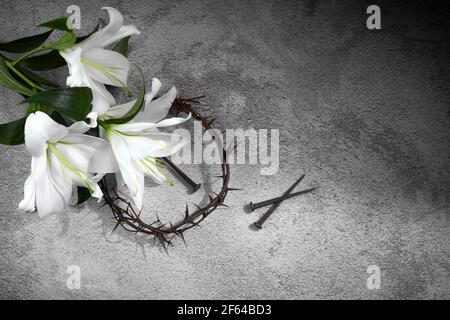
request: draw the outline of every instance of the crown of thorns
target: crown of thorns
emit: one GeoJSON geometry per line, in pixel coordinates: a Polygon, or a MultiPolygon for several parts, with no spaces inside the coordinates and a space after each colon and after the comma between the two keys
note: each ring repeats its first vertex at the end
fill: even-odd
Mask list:
{"type": "MultiPolygon", "coordinates": [[[[222,151],[221,175],[216,176],[222,180],[221,188],[219,192],[212,191],[208,196],[209,200],[207,204],[202,206],[195,204],[195,211],[190,211],[187,203],[182,219],[174,222],[164,222],[160,220],[158,214],[156,214],[156,219],[150,222],[143,221],[141,217],[142,210],[136,210],[130,201],[118,193],[115,186],[108,179],[103,178],[100,183],[100,187],[104,195],[104,205],[110,208],[116,223],[113,231],[117,229],[119,226],[129,232],[145,234],[153,237],[153,244],[160,245],[167,251],[168,246],[173,246],[174,239],[179,238],[186,244],[184,233],[188,230],[195,227],[199,227],[201,222],[209,216],[213,211],[219,207],[230,207],[224,203],[228,192],[241,189],[233,188],[229,187],[230,175],[230,167],[226,160],[228,151],[230,151],[218,144],[222,151]]],[[[197,104],[201,97],[187,99],[179,98],[175,99],[170,109],[170,112],[177,115],[181,113],[191,114],[194,119],[200,121],[205,130],[212,129],[212,125],[215,119],[210,119],[201,115],[198,111],[194,109],[193,104],[197,104]]]]}

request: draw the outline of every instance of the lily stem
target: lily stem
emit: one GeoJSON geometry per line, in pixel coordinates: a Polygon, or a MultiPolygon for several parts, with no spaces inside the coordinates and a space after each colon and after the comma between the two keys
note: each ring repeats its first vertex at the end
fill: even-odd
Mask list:
{"type": "Polygon", "coordinates": [[[7,61],[5,61],[6,64],[9,68],[12,71],[29,85],[33,88],[36,89],[43,91],[46,90],[31,80],[22,73],[17,69],[14,66],[11,62],[7,61]]]}
{"type": "Polygon", "coordinates": [[[50,49],[45,47],[45,46],[40,46],[26,53],[25,54],[14,61],[12,63],[13,67],[14,66],[21,61],[33,54],[37,52],[44,51],[42,50],[46,50],[50,49]]]}

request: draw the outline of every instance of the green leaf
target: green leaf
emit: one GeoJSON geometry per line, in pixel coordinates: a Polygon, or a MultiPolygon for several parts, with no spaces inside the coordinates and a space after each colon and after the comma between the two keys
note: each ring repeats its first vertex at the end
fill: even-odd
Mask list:
{"type": "Polygon", "coordinates": [[[78,200],[76,204],[77,205],[81,204],[88,200],[91,196],[91,194],[89,190],[87,188],[83,187],[78,187],[77,190],[78,200]]]}
{"type": "Polygon", "coordinates": [[[41,111],[51,116],[54,113],[52,108],[49,107],[41,104],[35,103],[30,103],[30,104],[26,112],[26,114],[27,116],[32,113],[39,111],[41,111]]]}
{"type": "Polygon", "coordinates": [[[27,58],[19,62],[19,64],[24,66],[32,70],[39,71],[43,71],[55,69],[66,65],[66,61],[62,57],[57,50],[53,50],[48,53],[27,58]]]}
{"type": "Polygon", "coordinates": [[[49,48],[57,50],[62,50],[71,47],[75,44],[76,39],[75,35],[71,32],[66,32],[60,39],[55,42],[44,45],[45,48],[49,48]]]}
{"type": "Polygon", "coordinates": [[[0,144],[9,145],[18,145],[24,143],[24,129],[25,125],[26,117],[22,118],[12,122],[0,124],[0,144]]]}
{"type": "Polygon", "coordinates": [[[34,82],[52,87],[59,87],[59,85],[52,82],[20,66],[16,65],[15,67],[22,73],[34,82]]]}
{"type": "Polygon", "coordinates": [[[87,114],[91,111],[92,94],[90,89],[86,87],[74,87],[70,88],[58,88],[40,92],[33,95],[22,102],[35,103],[41,104],[50,107],[59,112],[76,121],[85,119],[87,114]]]}
{"type": "Polygon", "coordinates": [[[0,85],[2,85],[10,89],[28,96],[34,95],[34,91],[24,85],[14,78],[9,71],[9,70],[3,57],[0,54],[0,85]]]}
{"type": "Polygon", "coordinates": [[[55,111],[50,114],[50,117],[58,123],[65,126],[68,126],[67,123],[63,117],[59,112],[55,111]]]}
{"type": "Polygon", "coordinates": [[[68,23],[68,17],[63,17],[55,19],[54,19],[38,25],[40,27],[45,27],[51,29],[65,31],[69,32],[72,31],[72,30],[68,28],[67,21],[68,23]]]}
{"type": "Polygon", "coordinates": [[[17,53],[22,53],[27,52],[36,48],[43,44],[45,42],[52,32],[52,30],[36,35],[15,40],[10,42],[4,43],[0,43],[0,51],[3,51],[17,53]]]}
{"type": "Polygon", "coordinates": [[[145,97],[145,81],[144,76],[140,68],[137,69],[139,70],[142,80],[142,84],[139,95],[134,104],[128,112],[121,118],[116,118],[110,119],[103,121],[103,123],[110,124],[123,124],[128,122],[135,118],[141,109],[144,103],[145,97]]]}
{"type": "MultiPolygon", "coordinates": [[[[24,66],[32,70],[37,71],[44,71],[56,69],[66,65],[66,62],[59,53],[58,50],[53,50],[47,53],[35,56],[29,57],[19,62],[19,64],[24,66]]],[[[98,30],[100,26],[99,22],[92,32],[87,35],[76,38],[75,44],[80,42],[84,40],[90,36],[98,30]]]]}
{"type": "Polygon", "coordinates": [[[128,37],[126,37],[117,42],[116,44],[112,49],[112,50],[121,54],[126,57],[128,54],[128,44],[130,37],[129,35],[128,37]]]}

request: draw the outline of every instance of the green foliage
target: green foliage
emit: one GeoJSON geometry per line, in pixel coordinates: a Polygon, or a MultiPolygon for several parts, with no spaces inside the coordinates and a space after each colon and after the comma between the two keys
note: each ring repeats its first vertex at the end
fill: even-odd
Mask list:
{"type": "Polygon", "coordinates": [[[34,91],[27,87],[16,79],[14,77],[10,72],[10,71],[7,64],[8,63],[4,58],[4,57],[0,55],[0,85],[2,85],[9,89],[10,89],[25,95],[30,96],[34,94],[34,91]]]}
{"type": "Polygon", "coordinates": [[[48,80],[20,66],[16,65],[16,69],[17,69],[23,74],[31,80],[37,83],[45,85],[52,87],[59,87],[59,85],[48,80]]]}
{"type": "Polygon", "coordinates": [[[36,35],[15,40],[10,42],[4,43],[0,43],[0,51],[10,52],[15,53],[22,53],[30,51],[40,46],[45,42],[52,32],[52,30],[36,35]]]}
{"type": "Polygon", "coordinates": [[[47,48],[48,48],[56,50],[61,50],[72,47],[75,43],[76,39],[75,35],[71,32],[66,32],[60,39],[52,43],[46,44],[42,47],[47,48]]]}
{"type": "Polygon", "coordinates": [[[66,65],[66,62],[59,53],[58,50],[53,50],[48,53],[34,56],[28,58],[21,61],[19,64],[24,66],[32,70],[39,71],[43,71],[55,69],[66,65]]]}
{"type": "Polygon", "coordinates": [[[24,102],[41,104],[49,107],[65,115],[75,121],[79,121],[85,119],[87,114],[91,111],[92,94],[90,89],[86,87],[74,87],[70,88],[56,88],[37,93],[23,101],[24,102]]]}
{"type": "Polygon", "coordinates": [[[145,81],[144,76],[140,68],[137,67],[140,73],[142,81],[142,84],[139,95],[136,101],[129,111],[121,118],[116,118],[110,119],[103,121],[103,123],[108,124],[123,124],[128,122],[135,118],[138,113],[141,109],[144,103],[145,97],[145,81]]]}
{"type": "Polygon", "coordinates": [[[122,39],[116,43],[112,50],[117,52],[121,54],[126,57],[128,54],[128,44],[130,37],[131,36],[129,36],[122,39]]]}
{"type": "Polygon", "coordinates": [[[55,30],[59,30],[69,32],[71,32],[71,29],[69,29],[67,24],[68,20],[68,17],[63,17],[55,19],[54,19],[38,25],[40,27],[44,27],[55,30]]]}
{"type": "Polygon", "coordinates": [[[26,117],[24,117],[17,120],[8,123],[0,124],[0,144],[9,145],[18,145],[24,143],[24,129],[26,117]]]}
{"type": "Polygon", "coordinates": [[[90,190],[84,187],[77,187],[77,193],[78,199],[76,205],[82,204],[83,203],[88,200],[91,196],[90,190]]]}

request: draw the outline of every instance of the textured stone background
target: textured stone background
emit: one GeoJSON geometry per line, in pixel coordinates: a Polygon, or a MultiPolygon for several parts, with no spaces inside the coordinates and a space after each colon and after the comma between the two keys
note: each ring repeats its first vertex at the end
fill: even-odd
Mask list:
{"type": "MultiPolygon", "coordinates": [[[[232,209],[217,211],[198,229],[186,234],[187,248],[180,241],[166,254],[143,238],[120,231],[113,236],[107,235],[114,225],[109,212],[93,201],[82,207],[40,220],[37,215],[16,211],[29,170],[30,159],[24,146],[0,148],[0,298],[35,298],[153,298],[225,299],[256,298],[294,299],[353,298],[383,299],[398,298],[450,298],[449,257],[449,177],[449,25],[444,3],[376,1],[382,10],[382,31],[368,31],[365,26],[367,2],[360,1],[98,1],[1,1],[0,21],[2,41],[37,33],[33,25],[64,14],[68,4],[81,6],[83,33],[94,26],[96,17],[106,17],[99,7],[110,4],[123,12],[126,22],[135,24],[143,33],[131,41],[131,60],[142,67],[147,77],[159,77],[166,86],[176,85],[183,96],[207,95],[201,110],[218,118],[216,123],[223,128],[280,128],[280,172],[274,176],[259,176],[260,166],[241,165],[233,167],[232,186],[243,188],[242,192],[230,194],[227,200],[232,209]],[[321,186],[318,192],[284,203],[259,233],[248,227],[263,211],[246,214],[242,206],[249,200],[261,200],[280,194],[302,173],[308,174],[301,186],[321,186]],[[68,265],[80,265],[82,273],[82,290],[68,290],[65,285],[68,265]],[[374,264],[382,269],[382,289],[373,291],[366,289],[367,267],[374,264]]],[[[179,182],[174,188],[153,186],[149,181],[146,205],[167,219],[178,217],[187,198],[190,203],[201,200],[202,194],[186,195],[186,188],[179,182]]],[[[16,119],[22,111],[18,96],[0,87],[0,122],[16,119]]],[[[218,187],[211,175],[215,168],[183,166],[196,179],[209,181],[213,189],[218,187]]],[[[50,74],[63,84],[66,69],[50,74]]]]}

